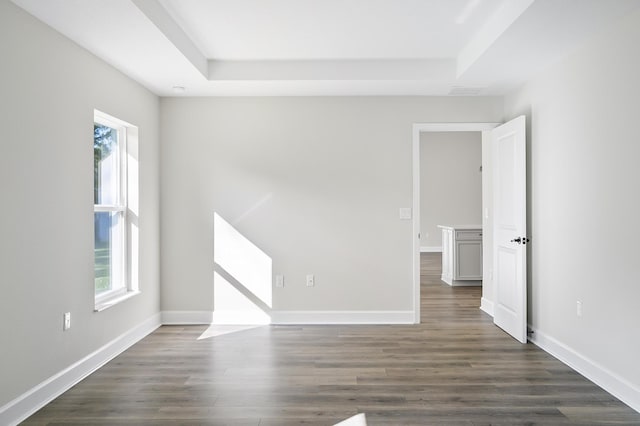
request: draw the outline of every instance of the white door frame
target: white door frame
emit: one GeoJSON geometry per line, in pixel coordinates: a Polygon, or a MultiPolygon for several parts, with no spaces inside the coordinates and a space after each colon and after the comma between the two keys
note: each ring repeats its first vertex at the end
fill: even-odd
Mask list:
{"type": "Polygon", "coordinates": [[[483,122],[473,123],[413,123],[412,150],[413,190],[412,215],[413,247],[412,256],[414,297],[413,301],[414,323],[419,325],[420,321],[420,241],[419,235],[420,233],[420,137],[421,133],[430,132],[449,132],[490,131],[502,123],[483,122]]]}

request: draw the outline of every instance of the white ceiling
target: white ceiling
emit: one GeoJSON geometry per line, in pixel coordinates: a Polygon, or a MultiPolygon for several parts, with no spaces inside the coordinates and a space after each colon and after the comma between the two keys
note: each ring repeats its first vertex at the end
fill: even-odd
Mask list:
{"type": "Polygon", "coordinates": [[[185,31],[206,57],[222,60],[311,60],[366,59],[445,58],[459,52],[501,4],[504,0],[485,0],[479,1],[457,0],[306,0],[160,0],[160,2],[185,31]],[[468,5],[476,5],[463,24],[455,23],[468,5]]]}
{"type": "Polygon", "coordinates": [[[584,42],[608,24],[640,5],[640,0],[12,0],[19,6],[161,96],[328,95],[447,95],[451,93],[479,95],[499,95],[522,83],[584,42]],[[173,86],[185,86],[185,93],[175,93],[173,86]]]}

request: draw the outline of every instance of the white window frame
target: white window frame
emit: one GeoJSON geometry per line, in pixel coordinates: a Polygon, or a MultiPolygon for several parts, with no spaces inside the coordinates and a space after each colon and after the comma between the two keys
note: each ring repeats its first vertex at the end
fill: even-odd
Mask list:
{"type": "Polygon", "coordinates": [[[133,275],[132,261],[137,258],[137,253],[132,253],[131,246],[131,239],[128,231],[131,227],[131,221],[129,209],[129,193],[137,193],[137,188],[130,188],[127,159],[129,157],[128,140],[130,130],[134,129],[137,137],[137,128],[125,122],[100,111],[94,109],[94,123],[112,128],[117,131],[117,143],[116,147],[118,190],[116,204],[94,204],[94,214],[100,212],[118,213],[120,217],[118,226],[121,227],[120,235],[121,241],[118,247],[112,251],[118,255],[111,257],[111,262],[118,262],[120,267],[112,268],[119,271],[119,276],[112,276],[112,289],[95,294],[95,277],[93,281],[94,295],[94,311],[98,312],[108,308],[139,293],[137,283],[137,277],[133,275]]]}

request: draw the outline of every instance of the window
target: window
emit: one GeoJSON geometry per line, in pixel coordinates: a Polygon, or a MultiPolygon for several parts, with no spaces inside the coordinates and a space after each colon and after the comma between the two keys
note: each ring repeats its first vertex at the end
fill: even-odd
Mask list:
{"type": "MultiPolygon", "coordinates": [[[[137,292],[137,278],[133,276],[132,260],[138,255],[132,252],[132,239],[130,233],[137,230],[132,228],[131,213],[129,208],[130,192],[137,194],[137,188],[131,192],[129,174],[131,168],[128,162],[128,137],[135,128],[119,120],[98,111],[94,111],[94,135],[93,140],[94,160],[94,272],[95,310],[101,310],[129,297],[137,292]]],[[[138,181],[136,176],[132,181],[138,181]]]]}

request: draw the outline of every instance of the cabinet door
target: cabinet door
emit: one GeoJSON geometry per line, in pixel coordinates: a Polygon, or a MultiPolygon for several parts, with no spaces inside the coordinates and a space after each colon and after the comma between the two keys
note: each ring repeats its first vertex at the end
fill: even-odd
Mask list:
{"type": "Polygon", "coordinates": [[[455,279],[462,280],[482,280],[482,245],[481,241],[456,241],[456,268],[455,279]]]}

